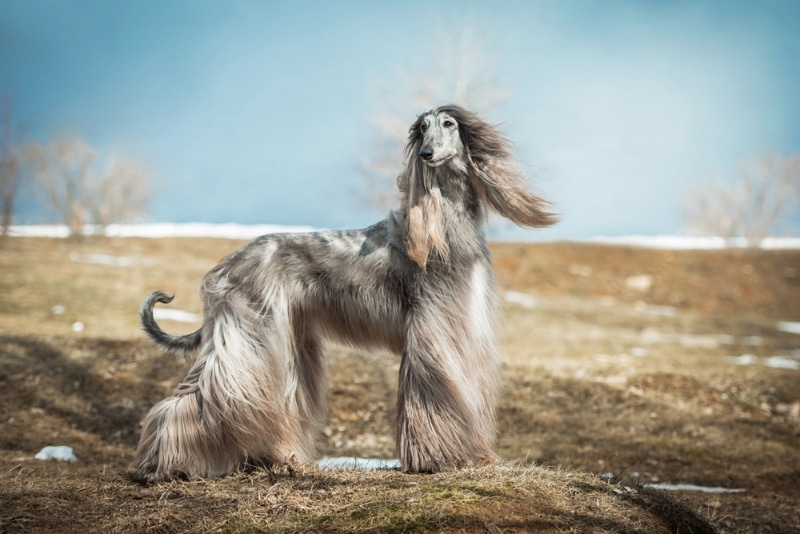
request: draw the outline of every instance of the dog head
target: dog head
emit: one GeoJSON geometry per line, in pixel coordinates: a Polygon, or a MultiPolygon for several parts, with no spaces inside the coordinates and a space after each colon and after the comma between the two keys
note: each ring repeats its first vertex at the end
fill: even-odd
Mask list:
{"type": "Polygon", "coordinates": [[[464,164],[454,160],[463,158],[464,147],[457,120],[451,114],[444,110],[432,110],[420,116],[411,129],[412,137],[416,137],[419,145],[418,156],[424,164],[430,167],[437,167],[450,163],[457,163],[460,168],[464,164]]]}
{"type": "Polygon", "coordinates": [[[423,268],[431,252],[435,251],[446,261],[449,252],[441,210],[442,196],[440,180],[446,175],[451,179],[462,180],[472,199],[479,199],[483,211],[490,208],[521,226],[536,228],[552,226],[559,218],[552,210],[552,203],[528,190],[524,176],[518,169],[511,152],[510,144],[495,126],[488,124],[475,114],[455,105],[446,105],[424,113],[418,117],[409,130],[409,139],[406,149],[407,166],[398,178],[407,230],[408,254],[423,268]]]}

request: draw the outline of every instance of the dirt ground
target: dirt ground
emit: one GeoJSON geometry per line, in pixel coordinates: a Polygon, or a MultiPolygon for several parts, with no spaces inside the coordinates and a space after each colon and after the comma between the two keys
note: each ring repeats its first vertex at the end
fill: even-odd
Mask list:
{"type": "MultiPolygon", "coordinates": [[[[76,243],[63,240],[12,238],[0,244],[0,532],[196,532],[446,530],[644,532],[659,531],[800,532],[800,350],[800,335],[787,331],[782,322],[800,322],[800,251],[727,250],[677,251],[568,243],[492,245],[494,262],[504,301],[500,348],[503,359],[496,451],[517,466],[424,477],[395,473],[327,473],[296,465],[292,474],[257,472],[214,481],[186,481],[141,488],[126,477],[146,410],[170,392],[187,371],[188,363],[155,350],[138,331],[136,311],[146,293],[158,288],[178,295],[170,307],[198,314],[197,286],[201,275],[241,242],[216,239],[97,239],[76,243]],[[76,464],[32,459],[45,445],[70,445],[78,458],[76,464]],[[729,493],[645,490],[642,484],[687,484],[740,491],[729,493]]],[[[319,437],[319,456],[395,457],[392,430],[398,357],[388,354],[364,354],[332,346],[329,421],[319,437]]],[[[176,333],[192,331],[198,325],[165,320],[162,326],[176,333]]]]}

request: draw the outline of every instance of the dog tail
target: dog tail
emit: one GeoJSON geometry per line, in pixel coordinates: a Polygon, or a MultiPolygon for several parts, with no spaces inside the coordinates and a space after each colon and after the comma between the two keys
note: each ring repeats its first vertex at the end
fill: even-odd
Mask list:
{"type": "Polygon", "coordinates": [[[153,312],[156,302],[165,303],[170,303],[174,297],[159,291],[150,294],[143,304],[140,310],[140,320],[142,328],[149,338],[155,343],[161,346],[171,352],[191,352],[196,350],[200,345],[202,328],[188,335],[179,336],[170,334],[162,330],[156,322],[154,316],[153,312]]]}

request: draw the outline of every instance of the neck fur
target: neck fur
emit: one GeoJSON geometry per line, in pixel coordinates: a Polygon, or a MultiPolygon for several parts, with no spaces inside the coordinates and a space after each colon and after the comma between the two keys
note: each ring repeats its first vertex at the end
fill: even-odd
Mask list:
{"type": "Polygon", "coordinates": [[[466,163],[457,155],[445,164],[436,168],[420,163],[411,164],[408,170],[408,188],[403,193],[403,202],[407,249],[409,256],[423,269],[432,255],[438,256],[444,263],[448,263],[451,255],[451,246],[460,241],[463,233],[469,233],[471,238],[480,226],[481,210],[477,200],[470,193],[468,176],[466,163]]]}

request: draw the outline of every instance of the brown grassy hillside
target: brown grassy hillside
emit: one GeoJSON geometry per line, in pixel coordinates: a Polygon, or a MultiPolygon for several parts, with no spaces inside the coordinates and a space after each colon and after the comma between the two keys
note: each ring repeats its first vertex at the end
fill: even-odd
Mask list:
{"type": "MultiPolygon", "coordinates": [[[[679,532],[797,532],[800,511],[800,371],[766,364],[800,361],[800,336],[777,329],[777,321],[800,321],[800,253],[793,251],[668,251],[576,244],[493,244],[494,261],[503,293],[512,292],[504,304],[501,340],[503,390],[498,409],[498,454],[515,464],[433,475],[404,475],[395,471],[329,472],[301,466],[242,474],[214,481],[196,480],[141,487],[126,477],[142,416],[182,378],[189,364],[154,350],[139,334],[135,313],[144,295],[155,288],[177,293],[172,308],[199,313],[198,282],[207,269],[241,243],[216,239],[96,239],[76,243],[62,240],[13,238],[0,246],[0,532],[404,531],[679,532]],[[656,482],[683,483],[745,490],[726,494],[653,491],[639,486],[656,482]],[[43,445],[72,445],[79,460],[75,465],[32,459],[43,445]]],[[[319,439],[320,455],[394,457],[391,427],[398,358],[332,348],[329,422],[319,439]]],[[[162,321],[167,330],[187,333],[197,325],[162,321]]]]}

